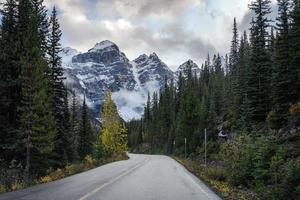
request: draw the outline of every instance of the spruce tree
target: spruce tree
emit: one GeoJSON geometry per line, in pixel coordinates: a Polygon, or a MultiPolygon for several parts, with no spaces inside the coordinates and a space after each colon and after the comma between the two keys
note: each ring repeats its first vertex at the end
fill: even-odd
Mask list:
{"type": "Polygon", "coordinates": [[[2,22],[0,36],[0,128],[1,132],[0,141],[0,160],[4,159],[4,162],[10,162],[13,158],[18,159],[17,149],[15,143],[17,137],[18,115],[17,108],[20,104],[20,98],[21,94],[20,85],[20,55],[18,50],[19,46],[18,34],[17,25],[17,2],[14,0],[8,0],[4,4],[1,12],[2,18],[2,22]]]}
{"type": "Polygon", "coordinates": [[[245,31],[241,39],[239,50],[239,58],[238,62],[239,70],[238,82],[239,92],[238,96],[239,96],[238,100],[236,105],[238,110],[238,115],[237,122],[235,125],[237,129],[243,129],[244,131],[245,132],[249,130],[250,115],[248,95],[247,92],[247,83],[249,66],[250,52],[250,46],[248,41],[247,34],[245,31]]]}
{"type": "Polygon", "coordinates": [[[271,101],[270,97],[271,75],[271,68],[270,55],[267,49],[266,42],[268,38],[268,34],[267,30],[270,21],[267,16],[271,11],[270,6],[271,0],[256,0],[249,5],[250,9],[254,11],[255,15],[255,19],[253,19],[251,31],[251,53],[248,78],[247,83],[249,103],[252,111],[251,115],[251,119],[255,121],[261,121],[265,120],[267,113],[270,109],[270,105],[271,101]]]}
{"type": "MultiPolygon", "coordinates": [[[[19,45],[20,55],[24,56],[26,52],[24,52],[25,44],[24,45],[26,38],[27,26],[30,22],[30,15],[33,11],[32,4],[30,0],[18,0],[18,4],[17,11],[18,9],[17,16],[17,21],[18,21],[17,25],[18,35],[19,45]]],[[[40,40],[40,38],[37,39],[40,40]]],[[[40,44],[41,46],[41,41],[40,44]]],[[[42,53],[44,53],[43,51],[42,53]]]]}
{"type": "Polygon", "coordinates": [[[69,140],[69,133],[68,120],[65,115],[66,111],[67,97],[66,99],[67,92],[63,82],[65,78],[63,75],[63,70],[61,66],[61,58],[59,54],[61,50],[61,46],[60,41],[62,33],[61,32],[57,17],[57,12],[54,6],[52,13],[50,21],[50,32],[48,52],[48,63],[49,61],[48,77],[50,82],[50,86],[49,95],[52,100],[52,110],[55,121],[55,125],[57,132],[55,144],[54,155],[55,160],[57,160],[58,166],[63,166],[69,161],[73,161],[72,154],[72,149],[71,144],[69,140]]]}
{"type": "Polygon", "coordinates": [[[234,76],[232,77],[235,77],[237,73],[237,69],[238,55],[238,49],[239,45],[237,25],[236,20],[236,18],[234,18],[233,29],[233,37],[231,47],[230,55],[229,59],[230,63],[229,62],[230,70],[230,74],[234,76]]]}
{"type": "Polygon", "coordinates": [[[84,96],[84,102],[83,100],[81,119],[79,132],[78,143],[78,154],[81,160],[82,160],[88,155],[92,155],[93,153],[93,145],[94,139],[90,121],[88,112],[88,108],[86,104],[86,100],[84,96]]]}
{"type": "Polygon", "coordinates": [[[49,29],[50,25],[47,13],[48,12],[45,5],[44,4],[44,0],[31,0],[31,2],[33,6],[33,8],[38,20],[38,24],[39,38],[41,42],[41,49],[43,53],[43,56],[46,58],[48,46],[48,38],[53,36],[48,35],[50,34],[49,29]]]}
{"type": "Polygon", "coordinates": [[[288,14],[289,0],[279,0],[278,3],[279,11],[279,15],[277,19],[277,25],[278,35],[276,39],[276,44],[275,61],[274,65],[272,81],[273,101],[273,109],[275,113],[276,121],[275,119],[277,128],[279,128],[285,121],[290,103],[291,99],[290,85],[293,85],[291,77],[294,72],[290,68],[290,51],[289,53],[290,46],[289,19],[288,14]]]}
{"type": "Polygon", "coordinates": [[[47,94],[48,88],[48,80],[46,75],[47,67],[47,62],[43,59],[43,54],[40,48],[40,42],[38,35],[38,20],[33,10],[29,16],[29,24],[27,24],[27,28],[23,37],[25,39],[23,43],[24,47],[25,56],[23,56],[21,60],[22,70],[21,74],[22,86],[22,100],[19,109],[20,114],[19,143],[24,156],[25,156],[25,177],[27,181],[32,177],[30,176],[42,174],[45,170],[49,168],[49,160],[53,149],[54,123],[51,111],[49,99],[47,94]]]}
{"type": "Polygon", "coordinates": [[[74,156],[73,160],[77,160],[78,158],[78,154],[77,149],[78,151],[78,146],[79,128],[78,111],[78,109],[76,97],[75,91],[73,91],[72,94],[71,115],[70,113],[70,127],[69,129],[71,138],[70,139],[72,146],[74,154],[73,156],[74,156]]]}
{"type": "MultiPolygon", "coordinates": [[[[234,18],[233,29],[233,38],[231,44],[231,48],[229,58],[229,66],[230,70],[229,79],[230,83],[229,84],[229,90],[231,109],[234,110],[236,109],[237,100],[237,96],[239,92],[238,89],[238,77],[239,73],[238,66],[238,52],[239,44],[237,27],[236,18],[234,18]]],[[[236,115],[238,113],[232,113],[232,115],[236,115]]]]}
{"type": "Polygon", "coordinates": [[[223,81],[224,73],[222,67],[221,58],[219,54],[215,57],[214,62],[214,70],[215,68],[214,77],[214,95],[216,112],[218,116],[221,115],[223,107],[224,101],[223,103],[224,95],[224,79],[223,81]]]}
{"type": "Polygon", "coordinates": [[[300,98],[300,94],[299,90],[300,86],[300,69],[299,65],[300,61],[300,0],[294,0],[292,13],[291,14],[291,20],[290,41],[290,56],[291,60],[290,65],[290,73],[291,85],[289,85],[289,90],[290,102],[293,103],[299,102],[300,98]]]}

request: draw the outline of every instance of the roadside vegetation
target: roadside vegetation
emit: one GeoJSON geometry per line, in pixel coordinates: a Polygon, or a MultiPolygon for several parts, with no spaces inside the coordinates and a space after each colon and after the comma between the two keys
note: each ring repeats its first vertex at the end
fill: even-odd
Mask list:
{"type": "Polygon", "coordinates": [[[18,190],[38,184],[48,183],[54,181],[79,173],[104,165],[109,163],[128,159],[127,152],[127,145],[126,130],[121,124],[119,115],[116,106],[113,102],[111,96],[110,91],[107,95],[104,105],[102,113],[102,133],[95,137],[96,141],[93,145],[92,154],[87,154],[82,160],[78,160],[68,164],[60,168],[50,168],[42,175],[33,179],[29,182],[25,182],[21,166],[14,166],[8,169],[1,174],[0,194],[1,193],[18,190]]]}
{"type": "Polygon", "coordinates": [[[224,198],[233,199],[248,199],[279,200],[286,199],[293,200],[300,199],[300,150],[300,47],[300,0],[279,0],[276,22],[270,21],[271,1],[267,0],[254,0],[248,5],[253,15],[250,31],[240,32],[235,18],[233,22],[233,36],[229,54],[223,57],[219,55],[208,56],[198,75],[192,69],[191,63],[186,70],[179,74],[177,82],[166,80],[164,88],[158,93],[150,94],[141,120],[133,120],[127,124],[129,132],[129,146],[132,151],[146,153],[169,154],[189,159],[182,161],[185,165],[217,190],[224,198]],[[205,172],[203,168],[205,152],[205,128],[207,132],[207,152],[208,168],[205,172]],[[242,190],[248,191],[255,196],[235,196],[242,190]]]}

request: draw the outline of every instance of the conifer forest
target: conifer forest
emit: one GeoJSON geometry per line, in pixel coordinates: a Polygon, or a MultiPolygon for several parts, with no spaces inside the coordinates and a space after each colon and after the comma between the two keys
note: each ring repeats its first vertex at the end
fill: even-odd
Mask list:
{"type": "Polygon", "coordinates": [[[192,162],[199,166],[205,166],[204,173],[208,179],[218,181],[253,194],[253,198],[232,198],[220,192],[223,199],[300,200],[300,0],[277,0],[276,12],[271,5],[272,0],[252,0],[247,7],[253,15],[250,28],[240,32],[237,18],[232,19],[232,39],[228,44],[231,50],[225,55],[207,53],[207,57],[200,69],[199,73],[193,70],[193,62],[189,61],[186,68],[171,79],[166,76],[159,91],[153,93],[149,92],[141,119],[123,120],[115,100],[114,88],[108,88],[101,109],[95,118],[87,95],[79,93],[65,83],[67,78],[62,63],[62,32],[58,12],[55,6],[50,11],[46,6],[44,0],[6,0],[1,4],[0,34],[0,193],[13,191],[38,184],[45,183],[94,168],[110,162],[128,159],[126,152],[137,154],[166,155],[184,162],[192,162]],[[274,21],[270,16],[271,12],[278,13],[274,21]]]}

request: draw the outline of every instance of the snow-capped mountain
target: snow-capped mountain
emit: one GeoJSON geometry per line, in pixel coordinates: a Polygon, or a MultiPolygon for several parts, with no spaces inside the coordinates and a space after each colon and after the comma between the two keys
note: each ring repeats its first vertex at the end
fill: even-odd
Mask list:
{"type": "Polygon", "coordinates": [[[144,54],[140,56],[133,61],[135,64],[140,82],[142,86],[146,86],[149,82],[155,82],[157,81],[161,83],[161,84],[165,82],[165,78],[166,79],[168,80],[173,78],[173,73],[168,67],[165,63],[163,63],[155,53],[152,53],[152,54],[148,56],[144,54]]]}
{"type": "Polygon", "coordinates": [[[179,67],[175,73],[175,75],[178,79],[180,73],[182,73],[183,76],[186,76],[190,66],[193,75],[195,75],[200,76],[201,70],[197,64],[193,61],[192,60],[188,60],[188,61],[179,66],[179,67]]]}
{"type": "Polygon", "coordinates": [[[165,79],[173,79],[173,72],[169,69],[167,65],[162,62],[155,53],[148,56],[143,54],[133,61],[129,61],[129,60],[124,53],[120,51],[119,47],[111,41],[104,41],[99,43],[98,43],[91,49],[88,52],[80,53],[71,48],[65,48],[61,53],[65,75],[67,78],[66,82],[67,86],[73,89],[82,97],[85,95],[87,100],[88,105],[92,108],[95,117],[99,116],[100,110],[107,91],[110,90],[113,92],[113,97],[124,120],[129,120],[135,118],[140,118],[143,112],[143,108],[146,101],[148,92],[152,93],[159,90],[164,83],[165,79]]]}

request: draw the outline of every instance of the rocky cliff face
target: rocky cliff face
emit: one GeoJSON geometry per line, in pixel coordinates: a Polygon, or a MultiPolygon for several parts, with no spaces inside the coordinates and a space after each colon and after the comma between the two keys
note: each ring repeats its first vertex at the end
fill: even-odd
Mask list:
{"type": "Polygon", "coordinates": [[[80,53],[73,49],[65,47],[61,53],[65,75],[67,78],[66,85],[76,91],[76,93],[82,97],[85,95],[89,106],[92,108],[95,117],[99,116],[100,110],[107,91],[110,90],[113,92],[113,97],[123,118],[128,120],[141,117],[143,110],[144,104],[146,101],[148,92],[153,93],[154,91],[158,91],[166,79],[173,79],[173,73],[158,57],[154,52],[151,56],[143,55],[133,61],[129,61],[125,54],[121,52],[118,46],[112,42],[108,41],[104,41],[99,43],[98,43],[91,49],[88,52],[80,53]]]}
{"type": "Polygon", "coordinates": [[[146,86],[148,82],[153,82],[157,81],[162,85],[165,81],[166,78],[168,80],[173,78],[173,73],[168,67],[165,63],[163,63],[155,53],[154,53],[149,56],[143,54],[133,61],[135,64],[137,71],[139,80],[142,86],[146,86]]]}

